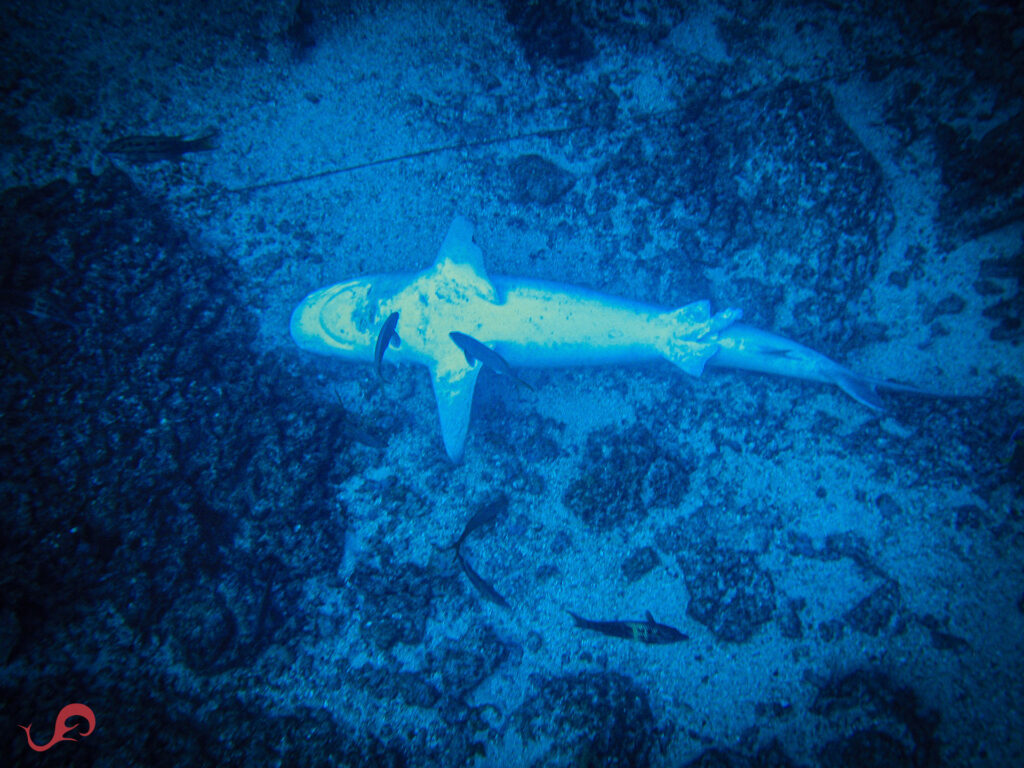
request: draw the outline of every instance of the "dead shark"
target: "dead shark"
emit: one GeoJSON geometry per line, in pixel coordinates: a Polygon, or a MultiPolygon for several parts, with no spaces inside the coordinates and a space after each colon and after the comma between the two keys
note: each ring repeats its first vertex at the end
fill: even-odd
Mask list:
{"type": "Polygon", "coordinates": [[[429,369],[437,402],[445,451],[454,463],[461,460],[468,430],[475,381],[483,365],[452,339],[469,336],[511,367],[551,367],[634,363],[663,358],[697,378],[707,365],[751,370],[834,384],[870,408],[882,409],[878,389],[926,393],[914,387],[861,376],[817,352],[788,339],[738,322],[742,312],[732,307],[713,313],[706,299],[674,309],[627,300],[560,283],[529,279],[486,275],[480,248],[473,242],[473,226],[466,218],[454,218],[433,266],[419,273],[368,275],[324,288],[307,296],[293,311],[289,328],[296,344],[303,350],[358,362],[379,363],[381,334],[401,332],[402,345],[388,351],[392,363],[420,363],[429,369]]]}

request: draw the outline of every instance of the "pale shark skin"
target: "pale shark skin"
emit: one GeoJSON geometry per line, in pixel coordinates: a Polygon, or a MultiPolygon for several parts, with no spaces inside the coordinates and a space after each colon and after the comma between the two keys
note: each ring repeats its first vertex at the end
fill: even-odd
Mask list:
{"type": "Polygon", "coordinates": [[[461,461],[468,429],[474,386],[482,364],[469,364],[463,351],[449,337],[451,330],[467,334],[500,354],[512,367],[553,367],[633,363],[665,358],[693,376],[699,376],[706,365],[741,368],[836,384],[863,403],[880,409],[875,387],[917,390],[861,377],[818,353],[782,337],[737,323],[742,312],[730,308],[712,315],[708,301],[698,301],[674,310],[622,299],[555,282],[495,276],[489,280],[483,266],[482,253],[472,240],[473,226],[466,218],[455,218],[432,267],[416,274],[381,274],[362,277],[315,291],[295,307],[290,324],[292,338],[302,350],[372,364],[379,329],[392,312],[400,313],[397,328],[403,343],[386,350],[385,359],[393,363],[419,363],[429,368],[439,412],[443,442],[451,461],[461,461]]]}

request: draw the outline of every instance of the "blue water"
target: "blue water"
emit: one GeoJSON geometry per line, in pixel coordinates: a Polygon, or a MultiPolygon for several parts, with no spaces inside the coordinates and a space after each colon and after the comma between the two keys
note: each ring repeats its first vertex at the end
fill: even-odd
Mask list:
{"type": "Polygon", "coordinates": [[[601,2],[130,4],[81,1],[12,11],[1,40],[2,416],[0,647],[4,765],[785,766],[1008,766],[1024,757],[1024,544],[1021,331],[1024,213],[1024,18],[1012,3],[892,9],[886,4],[724,2],[717,5],[601,2]],[[472,218],[488,272],[571,284],[645,303],[743,308],[745,322],[801,342],[866,376],[905,382],[945,396],[888,393],[880,414],[819,383],[715,369],[695,379],[668,365],[515,370],[536,392],[487,370],[479,376],[464,461],[446,459],[429,373],[423,367],[348,363],[299,351],[288,336],[289,312],[309,292],[352,276],[428,268],[454,215],[472,218]],[[216,128],[215,148],[187,144],[216,128]]]}

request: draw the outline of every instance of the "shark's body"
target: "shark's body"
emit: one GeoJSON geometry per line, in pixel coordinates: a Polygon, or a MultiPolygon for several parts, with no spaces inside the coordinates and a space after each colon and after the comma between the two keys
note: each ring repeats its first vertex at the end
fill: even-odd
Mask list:
{"type": "Polygon", "coordinates": [[[699,301],[674,310],[617,298],[559,283],[508,277],[487,278],[480,249],[473,243],[471,222],[461,217],[454,219],[433,266],[421,273],[370,275],[315,291],[300,303],[291,316],[291,335],[301,349],[371,364],[383,353],[377,343],[385,322],[398,312],[397,332],[401,334],[402,346],[387,350],[387,361],[419,363],[429,368],[437,400],[445,449],[453,462],[461,459],[468,429],[474,385],[482,364],[468,362],[466,354],[449,334],[467,335],[499,354],[512,368],[633,363],[664,358],[696,377],[709,365],[741,368],[836,384],[861,402],[878,409],[877,387],[916,391],[912,388],[862,377],[815,351],[779,336],[738,323],[741,312],[730,308],[712,315],[707,301],[699,301]]]}

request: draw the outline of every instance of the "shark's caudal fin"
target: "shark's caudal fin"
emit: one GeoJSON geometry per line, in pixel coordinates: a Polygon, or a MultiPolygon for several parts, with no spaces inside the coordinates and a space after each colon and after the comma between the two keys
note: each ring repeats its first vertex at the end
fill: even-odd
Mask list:
{"type": "Polygon", "coordinates": [[[705,366],[718,350],[717,334],[739,319],[742,311],[735,309],[727,309],[711,315],[709,302],[705,300],[692,303],[662,315],[659,319],[665,326],[663,336],[659,344],[659,351],[665,358],[690,375],[697,377],[701,375],[705,366]]]}
{"type": "Polygon", "coordinates": [[[835,384],[850,396],[859,402],[877,411],[885,410],[886,406],[878,394],[880,390],[934,398],[951,399],[961,399],[969,396],[948,394],[896,382],[865,377],[837,365],[838,370],[833,372],[832,378],[835,384]]]}

